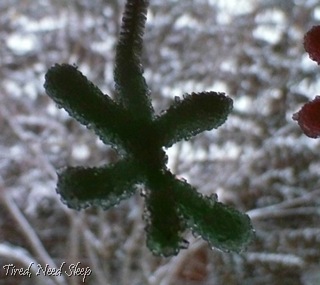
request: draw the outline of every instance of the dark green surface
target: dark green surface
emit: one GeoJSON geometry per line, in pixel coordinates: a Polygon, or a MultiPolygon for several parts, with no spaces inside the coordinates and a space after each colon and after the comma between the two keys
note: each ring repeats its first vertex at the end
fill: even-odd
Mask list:
{"type": "Polygon", "coordinates": [[[97,168],[68,167],[58,173],[59,177],[57,191],[68,206],[77,210],[90,206],[100,206],[107,209],[134,193],[136,184],[144,184],[146,191],[146,219],[147,244],[151,251],[159,255],[170,256],[178,253],[185,243],[182,237],[183,232],[188,228],[200,235],[212,246],[223,250],[240,251],[247,245],[252,236],[252,228],[248,216],[218,202],[213,197],[203,197],[189,184],[176,179],[166,167],[167,158],[163,149],[181,140],[186,140],[199,133],[216,128],[224,123],[232,109],[232,100],[223,94],[214,92],[204,92],[185,96],[183,100],[175,103],[159,117],[154,114],[150,98],[150,92],[144,78],[140,58],[143,43],[142,39],[146,17],[148,1],[127,1],[117,50],[114,75],[118,101],[113,101],[109,96],[104,94],[73,66],[65,64],[53,66],[46,74],[45,89],[50,97],[73,117],[96,133],[104,143],[110,144],[121,153],[122,157],[118,163],[97,168]]]}

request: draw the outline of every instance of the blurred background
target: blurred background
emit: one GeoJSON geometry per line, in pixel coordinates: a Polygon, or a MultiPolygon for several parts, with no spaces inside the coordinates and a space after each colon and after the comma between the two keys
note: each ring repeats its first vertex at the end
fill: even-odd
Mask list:
{"type": "Polygon", "coordinates": [[[305,103],[320,94],[319,67],[309,59],[303,48],[303,35],[320,20],[320,3],[315,0],[288,0],[284,1],[242,0],[235,1],[213,0],[182,1],[168,0],[151,0],[144,40],[143,62],[146,79],[152,92],[152,103],[158,113],[167,108],[177,96],[192,92],[209,91],[226,92],[234,101],[234,110],[225,124],[217,130],[203,133],[186,142],[181,142],[167,150],[169,158],[168,166],[177,176],[185,178],[203,194],[217,193],[219,200],[249,214],[257,235],[246,251],[239,254],[225,253],[209,248],[205,242],[189,233],[184,234],[191,246],[174,257],[166,258],[153,256],[146,247],[143,217],[144,202],[139,193],[110,210],[89,209],[79,212],[68,209],[61,201],[55,190],[57,178],[56,170],[67,165],[97,166],[117,161],[117,155],[110,147],[103,145],[96,135],[68,116],[64,110],[58,109],[45,93],[43,86],[45,73],[54,63],[76,64],[82,72],[108,95],[114,98],[113,63],[124,1],[90,0],[1,0],[0,5],[0,129],[0,284],[11,285],[47,284],[66,285],[87,284],[110,285],[286,285],[320,285],[320,160],[319,141],[305,137],[291,116],[305,103]],[[36,276],[37,264],[58,268],[64,263],[92,269],[92,274],[84,280],[79,276],[36,276]],[[32,277],[7,274],[2,266],[13,264],[18,268],[26,268],[33,262],[32,277]]]}

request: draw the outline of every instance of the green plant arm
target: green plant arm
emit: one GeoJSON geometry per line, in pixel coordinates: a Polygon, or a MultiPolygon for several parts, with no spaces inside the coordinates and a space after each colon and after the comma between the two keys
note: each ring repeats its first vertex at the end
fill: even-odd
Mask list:
{"type": "Polygon", "coordinates": [[[115,147],[123,147],[129,123],[131,119],[131,114],[122,108],[117,104],[107,95],[105,95],[74,66],[66,64],[59,65],[57,64],[49,69],[45,77],[45,88],[47,93],[55,102],[59,108],[64,108],[68,113],[82,124],[95,131],[95,132],[105,144],[111,144],[115,147]]]}
{"type": "Polygon", "coordinates": [[[166,147],[169,147],[175,143],[183,139],[186,140],[204,131],[214,129],[212,128],[217,128],[224,123],[232,109],[233,103],[231,99],[222,93],[212,92],[204,92],[200,93],[193,93],[190,95],[184,96],[184,99],[174,103],[172,106],[156,119],[156,125],[159,132],[163,134],[163,140],[162,144],[166,147]]]}
{"type": "Polygon", "coordinates": [[[126,6],[122,20],[122,24],[118,43],[116,51],[116,56],[114,74],[115,85],[120,103],[138,117],[149,120],[151,119],[153,111],[152,105],[149,96],[150,91],[143,76],[143,68],[141,62],[141,54],[143,46],[143,37],[149,1],[141,0],[128,0],[126,6]]]}
{"type": "Polygon", "coordinates": [[[58,179],[57,192],[63,197],[63,201],[71,208],[79,210],[91,206],[99,206],[106,210],[117,204],[123,199],[130,197],[136,190],[135,184],[139,183],[142,178],[136,166],[132,161],[122,160],[115,164],[101,167],[86,168],[82,167],[68,167],[63,169],[58,172],[58,179]]]}
{"type": "Polygon", "coordinates": [[[217,201],[217,197],[213,196],[209,197],[204,197],[200,194],[189,184],[183,181],[173,180],[175,197],[177,202],[178,207],[188,226],[194,232],[209,242],[212,247],[217,248],[221,250],[239,252],[244,250],[253,237],[253,230],[250,219],[247,215],[217,201]]]}

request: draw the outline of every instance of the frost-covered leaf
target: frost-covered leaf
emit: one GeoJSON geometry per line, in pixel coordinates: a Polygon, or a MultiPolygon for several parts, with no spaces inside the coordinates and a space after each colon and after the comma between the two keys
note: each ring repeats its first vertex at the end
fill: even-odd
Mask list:
{"type": "Polygon", "coordinates": [[[99,206],[105,209],[107,209],[119,203],[123,199],[127,198],[133,194],[135,190],[134,186],[141,178],[135,164],[129,161],[122,161],[112,165],[110,165],[98,168],[68,167],[62,170],[58,174],[57,192],[61,195],[62,200],[71,208],[76,209],[80,209],[92,206],[99,206]]]}
{"type": "Polygon", "coordinates": [[[211,246],[222,250],[239,252],[245,249],[246,245],[251,241],[253,234],[253,230],[249,216],[221,203],[217,201],[216,196],[208,197],[204,197],[200,194],[192,187],[188,183],[181,181],[176,181],[174,189],[177,201],[178,207],[187,222],[188,227],[192,229],[195,233],[200,235],[204,239],[208,241],[211,246]]]}
{"type": "Polygon", "coordinates": [[[179,213],[176,201],[174,195],[174,191],[170,173],[166,173],[166,175],[159,173],[159,178],[155,177],[146,185],[153,191],[147,191],[146,196],[146,216],[145,218],[147,222],[147,246],[156,254],[166,256],[176,255],[184,244],[183,245],[182,233],[185,229],[185,225],[179,213]]]}
{"type": "Polygon", "coordinates": [[[59,108],[63,108],[73,117],[81,123],[94,130],[104,142],[119,146],[123,144],[123,135],[127,132],[128,122],[130,118],[129,114],[119,106],[107,95],[105,95],[74,66],[66,64],[59,65],[57,64],[49,69],[45,77],[45,88],[48,95],[55,101],[59,108]]]}
{"type": "Polygon", "coordinates": [[[186,140],[204,131],[214,129],[212,128],[217,128],[225,122],[229,113],[231,112],[233,104],[232,100],[223,93],[209,92],[204,92],[200,93],[193,93],[184,97],[184,99],[176,102],[165,112],[156,120],[158,131],[163,134],[163,144],[167,147],[183,139],[186,140]]]}

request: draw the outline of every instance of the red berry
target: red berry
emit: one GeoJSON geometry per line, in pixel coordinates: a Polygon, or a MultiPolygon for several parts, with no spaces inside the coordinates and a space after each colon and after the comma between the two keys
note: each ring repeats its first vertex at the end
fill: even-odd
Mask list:
{"type": "Polygon", "coordinates": [[[303,132],[308,136],[312,138],[316,138],[320,137],[320,96],[316,96],[314,100],[305,104],[301,109],[300,111],[294,114],[292,118],[297,121],[303,132]]]}
{"type": "Polygon", "coordinates": [[[305,50],[309,55],[310,58],[318,63],[319,66],[320,64],[320,26],[314,26],[305,34],[304,39],[304,46],[305,50]]]}

